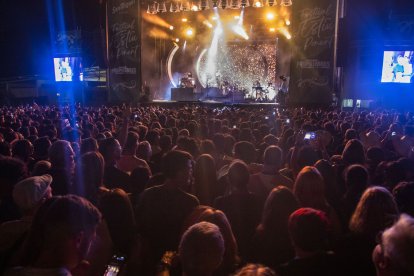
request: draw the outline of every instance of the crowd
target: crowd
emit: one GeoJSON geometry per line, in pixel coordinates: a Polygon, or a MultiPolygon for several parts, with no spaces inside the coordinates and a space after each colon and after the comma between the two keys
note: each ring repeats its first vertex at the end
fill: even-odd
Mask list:
{"type": "Polygon", "coordinates": [[[43,106],[0,107],[0,275],[183,275],[189,276],[218,275],[379,275],[414,276],[414,113],[399,113],[394,110],[358,111],[287,109],[268,107],[225,107],[215,108],[203,106],[167,107],[153,106],[131,108],[124,105],[115,107],[43,106]]]}

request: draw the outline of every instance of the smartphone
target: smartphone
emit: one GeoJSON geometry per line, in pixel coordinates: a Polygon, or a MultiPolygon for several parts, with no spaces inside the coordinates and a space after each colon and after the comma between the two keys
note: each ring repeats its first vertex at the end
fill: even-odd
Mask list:
{"type": "Polygon", "coordinates": [[[233,129],[236,129],[238,127],[235,125],[233,125],[233,129]]]}
{"type": "Polygon", "coordinates": [[[265,116],[265,119],[268,120],[270,118],[267,116],[265,116]]]}
{"type": "Polygon", "coordinates": [[[307,132],[304,137],[304,140],[310,140],[315,139],[316,135],[315,136],[315,132],[307,132]]]}
{"type": "Polygon", "coordinates": [[[65,128],[66,127],[70,127],[70,123],[68,119],[64,119],[65,128]]]}
{"type": "Polygon", "coordinates": [[[125,266],[126,257],[122,255],[114,254],[110,262],[107,266],[104,276],[115,276],[119,275],[119,274],[123,268],[124,264],[125,266]]]}
{"type": "Polygon", "coordinates": [[[277,115],[276,114],[275,110],[273,113],[273,116],[277,115]]]}
{"type": "Polygon", "coordinates": [[[395,136],[396,134],[395,130],[394,132],[391,133],[391,136],[395,136]]]}
{"type": "Polygon", "coordinates": [[[286,119],[286,123],[289,124],[290,124],[290,119],[286,119]]]}

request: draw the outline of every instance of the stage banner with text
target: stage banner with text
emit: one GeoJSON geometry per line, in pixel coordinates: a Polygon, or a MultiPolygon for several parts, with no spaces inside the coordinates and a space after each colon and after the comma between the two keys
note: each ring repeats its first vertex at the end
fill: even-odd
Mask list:
{"type": "Polygon", "coordinates": [[[292,8],[292,47],[293,53],[291,63],[291,73],[289,87],[289,102],[294,105],[328,105],[331,103],[334,84],[333,82],[335,42],[337,0],[294,0],[292,8]]]}
{"type": "Polygon", "coordinates": [[[133,103],[138,101],[141,85],[141,60],[140,37],[139,0],[107,0],[107,24],[108,46],[109,90],[109,101],[112,103],[133,103]]]}

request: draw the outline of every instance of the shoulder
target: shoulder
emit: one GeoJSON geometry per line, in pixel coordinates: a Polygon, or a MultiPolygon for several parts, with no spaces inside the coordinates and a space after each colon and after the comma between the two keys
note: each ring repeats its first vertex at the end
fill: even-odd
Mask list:
{"type": "Polygon", "coordinates": [[[142,192],[141,197],[145,196],[149,196],[154,195],[161,192],[162,190],[162,185],[156,185],[158,186],[154,186],[146,189],[142,192]]]}
{"type": "Polygon", "coordinates": [[[136,163],[142,166],[148,166],[147,162],[146,161],[135,156],[134,155],[134,159],[136,163]]]}
{"type": "Polygon", "coordinates": [[[183,191],[182,191],[186,198],[187,198],[188,202],[189,202],[195,205],[199,205],[199,201],[197,197],[191,194],[187,193],[183,191]]]}

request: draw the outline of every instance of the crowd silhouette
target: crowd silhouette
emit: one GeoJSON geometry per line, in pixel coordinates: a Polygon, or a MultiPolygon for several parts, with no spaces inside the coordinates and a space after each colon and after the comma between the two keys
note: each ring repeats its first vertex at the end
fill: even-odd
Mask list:
{"type": "Polygon", "coordinates": [[[32,105],[0,108],[0,273],[4,275],[240,275],[396,275],[414,275],[414,124],[414,113],[391,110],[344,111],[333,109],[282,108],[250,106],[228,106],[214,107],[195,105],[163,107],[152,105],[132,108],[125,105],[112,107],[44,106],[32,105]]]}

